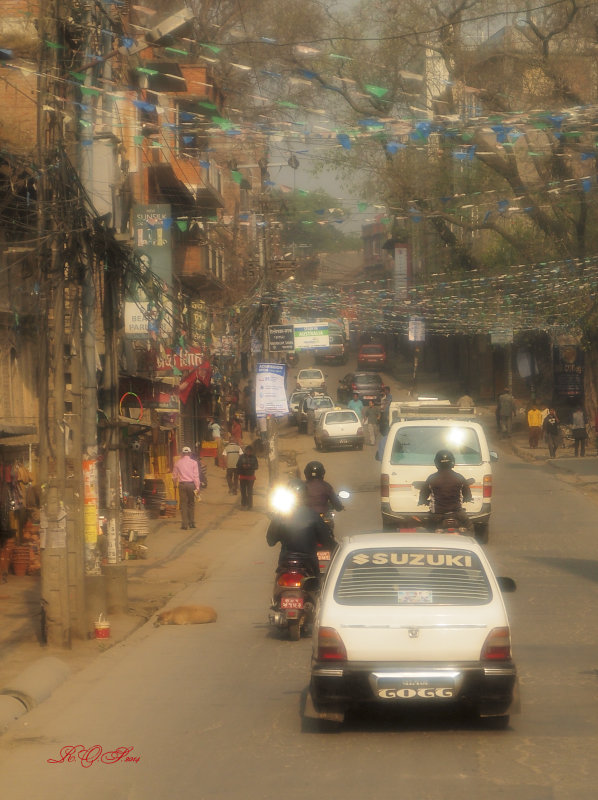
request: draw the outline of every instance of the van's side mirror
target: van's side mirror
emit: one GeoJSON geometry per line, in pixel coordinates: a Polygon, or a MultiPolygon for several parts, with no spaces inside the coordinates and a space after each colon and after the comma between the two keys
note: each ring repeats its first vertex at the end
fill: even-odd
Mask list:
{"type": "Polygon", "coordinates": [[[498,461],[498,453],[495,451],[490,451],[489,453],[491,462],[492,461],[498,461]]]}
{"type": "Polygon", "coordinates": [[[517,587],[515,582],[512,578],[508,577],[497,577],[497,582],[500,589],[502,593],[508,593],[515,592],[517,587]]]}

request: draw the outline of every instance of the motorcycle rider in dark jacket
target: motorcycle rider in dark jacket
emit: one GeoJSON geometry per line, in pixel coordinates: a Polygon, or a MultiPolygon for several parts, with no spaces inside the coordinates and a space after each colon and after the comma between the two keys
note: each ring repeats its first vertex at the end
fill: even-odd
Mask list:
{"type": "Polygon", "coordinates": [[[319,577],[319,563],[317,553],[318,544],[332,551],[336,548],[337,543],[328,526],[317,512],[305,505],[305,492],[304,485],[299,481],[297,486],[292,487],[297,495],[297,504],[290,513],[277,515],[270,523],[266,535],[268,545],[272,547],[281,542],[281,549],[279,559],[279,565],[292,553],[305,555],[315,577],[319,577]]]}
{"type": "Polygon", "coordinates": [[[307,464],[304,470],[304,474],[306,479],[306,505],[315,511],[319,514],[323,514],[329,511],[331,506],[335,511],[342,511],[344,507],[340,499],[329,482],[323,480],[326,471],[324,467],[319,461],[312,461],[307,464]]]}
{"type": "Polygon", "coordinates": [[[421,489],[418,502],[419,506],[426,503],[431,494],[434,502],[433,511],[430,515],[432,522],[440,523],[444,514],[452,513],[464,527],[470,528],[469,520],[460,501],[469,502],[473,499],[468,482],[463,476],[453,470],[455,462],[454,455],[449,450],[439,450],[436,455],[434,461],[438,471],[428,476],[421,489]]]}

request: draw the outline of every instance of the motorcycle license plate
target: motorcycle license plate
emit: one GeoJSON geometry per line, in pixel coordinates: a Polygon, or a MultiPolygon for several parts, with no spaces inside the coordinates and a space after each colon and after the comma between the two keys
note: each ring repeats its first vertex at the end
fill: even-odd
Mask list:
{"type": "Polygon", "coordinates": [[[318,559],[321,561],[329,561],[331,557],[331,553],[328,551],[318,551],[318,559]]]}
{"type": "Polygon", "coordinates": [[[282,597],[280,605],[281,609],[303,609],[303,599],[295,597],[282,597]]]}

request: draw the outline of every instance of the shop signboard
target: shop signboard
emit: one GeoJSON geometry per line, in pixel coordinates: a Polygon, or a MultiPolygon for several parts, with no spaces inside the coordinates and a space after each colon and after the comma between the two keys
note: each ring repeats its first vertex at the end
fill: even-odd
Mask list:
{"type": "Polygon", "coordinates": [[[173,222],[171,207],[169,204],[138,204],[133,207],[132,216],[134,235],[134,250],[141,260],[145,267],[156,275],[169,286],[172,286],[172,241],[171,230],[173,222]]]}
{"type": "Polygon", "coordinates": [[[286,368],[284,364],[274,363],[258,363],[256,375],[256,413],[257,417],[274,416],[286,416],[289,412],[285,388],[285,382],[286,368]]]}
{"type": "Polygon", "coordinates": [[[295,350],[302,350],[322,348],[327,348],[329,345],[329,329],[328,322],[320,323],[311,323],[303,322],[294,324],[294,336],[295,350]]]}
{"type": "Polygon", "coordinates": [[[289,352],[295,349],[294,327],[291,323],[286,325],[272,325],[268,327],[269,345],[269,350],[273,352],[289,352]]]}
{"type": "Polygon", "coordinates": [[[133,300],[127,300],[124,304],[124,332],[127,337],[142,339],[146,338],[161,339],[170,338],[172,334],[172,304],[163,296],[161,309],[157,307],[155,302],[151,303],[145,299],[133,300]]]}

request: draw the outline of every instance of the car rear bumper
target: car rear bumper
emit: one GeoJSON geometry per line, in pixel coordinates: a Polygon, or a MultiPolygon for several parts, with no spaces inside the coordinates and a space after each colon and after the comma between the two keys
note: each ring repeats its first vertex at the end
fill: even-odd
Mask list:
{"type": "MultiPolygon", "coordinates": [[[[408,510],[396,511],[392,510],[389,501],[382,501],[381,506],[382,520],[384,525],[396,525],[396,527],[401,527],[410,528],[422,526],[428,520],[429,514],[424,505],[417,510],[408,510]]],[[[488,503],[483,505],[479,512],[471,513],[464,509],[470,522],[477,525],[488,524],[490,520],[491,505],[488,503]]]]}
{"type": "Polygon", "coordinates": [[[471,707],[481,716],[505,716],[512,708],[517,678],[515,665],[511,662],[499,662],[495,664],[461,663],[443,665],[433,664],[379,664],[367,662],[335,663],[312,662],[310,689],[313,705],[318,713],[343,713],[352,708],[373,703],[405,709],[417,704],[436,705],[457,704],[471,707]]]}

